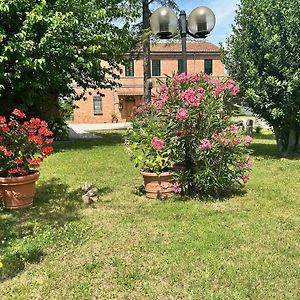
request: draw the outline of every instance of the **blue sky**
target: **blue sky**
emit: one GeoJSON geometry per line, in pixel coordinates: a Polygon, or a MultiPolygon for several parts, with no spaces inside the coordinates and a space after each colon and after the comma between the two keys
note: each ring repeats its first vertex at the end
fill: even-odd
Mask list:
{"type": "Polygon", "coordinates": [[[224,42],[225,40],[230,34],[232,30],[231,27],[234,21],[235,12],[237,8],[237,5],[241,2],[238,0],[181,0],[177,0],[177,4],[180,9],[186,11],[187,15],[195,8],[199,6],[206,6],[213,10],[216,16],[216,23],[215,27],[208,37],[207,40],[217,45],[224,42]]]}

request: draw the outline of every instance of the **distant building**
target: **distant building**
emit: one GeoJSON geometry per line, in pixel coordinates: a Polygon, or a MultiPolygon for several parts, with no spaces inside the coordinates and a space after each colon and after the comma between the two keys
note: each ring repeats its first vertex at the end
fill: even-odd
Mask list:
{"type": "MultiPolygon", "coordinates": [[[[86,100],[76,102],[77,107],[74,111],[74,123],[101,123],[112,122],[112,116],[115,114],[119,122],[125,122],[130,120],[133,110],[143,102],[143,61],[141,54],[135,59],[130,60],[129,66],[123,68],[123,72],[119,81],[123,87],[118,87],[112,90],[107,89],[103,90],[88,90],[85,95],[86,100]],[[102,94],[105,96],[100,96],[97,92],[102,94]]],[[[220,59],[220,48],[213,44],[208,42],[187,42],[187,53],[188,61],[187,63],[188,73],[195,73],[204,72],[215,77],[224,77],[224,66],[220,59]]],[[[170,75],[175,72],[182,73],[182,56],[180,43],[159,43],[151,45],[151,67],[152,77],[163,79],[166,75],[170,75]]],[[[78,89],[80,93],[80,87],[78,89]]]]}

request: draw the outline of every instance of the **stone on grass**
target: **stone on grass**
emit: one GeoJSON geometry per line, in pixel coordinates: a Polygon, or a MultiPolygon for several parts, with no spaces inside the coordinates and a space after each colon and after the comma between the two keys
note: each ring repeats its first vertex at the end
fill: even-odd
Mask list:
{"type": "Polygon", "coordinates": [[[83,184],[83,185],[81,189],[83,189],[81,190],[85,192],[85,193],[89,191],[92,187],[93,186],[92,183],[91,183],[87,181],[83,184]]]}
{"type": "Polygon", "coordinates": [[[98,200],[98,196],[93,196],[88,198],[93,202],[97,202],[98,200]]]}
{"type": "Polygon", "coordinates": [[[92,188],[86,192],[86,195],[90,196],[88,197],[93,197],[98,196],[99,192],[97,188],[92,188]]]}
{"type": "Polygon", "coordinates": [[[81,188],[81,190],[85,193],[82,197],[82,201],[86,204],[90,204],[98,201],[99,191],[97,188],[93,187],[93,184],[87,181],[86,181],[81,188]]]}
{"type": "Polygon", "coordinates": [[[82,199],[85,204],[90,204],[91,200],[90,202],[90,197],[89,196],[85,194],[85,195],[82,196],[82,199]]]}

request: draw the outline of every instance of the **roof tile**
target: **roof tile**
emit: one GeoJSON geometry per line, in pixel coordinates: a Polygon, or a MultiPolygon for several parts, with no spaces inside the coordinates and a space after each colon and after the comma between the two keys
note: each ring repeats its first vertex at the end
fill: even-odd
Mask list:
{"type": "MultiPolygon", "coordinates": [[[[195,52],[193,51],[200,52],[220,52],[220,48],[217,46],[209,42],[205,41],[202,41],[198,42],[187,42],[187,51],[190,52],[195,52]]],[[[164,43],[160,42],[161,43],[152,43],[151,46],[151,52],[181,52],[182,47],[181,43],[175,42],[164,43]]]]}

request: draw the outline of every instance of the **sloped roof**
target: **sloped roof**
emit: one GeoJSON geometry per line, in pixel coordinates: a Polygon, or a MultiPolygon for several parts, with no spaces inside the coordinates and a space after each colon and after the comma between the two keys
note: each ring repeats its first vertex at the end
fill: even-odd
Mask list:
{"type": "MultiPolygon", "coordinates": [[[[220,52],[220,48],[217,46],[209,42],[205,41],[193,42],[188,42],[187,40],[187,51],[190,52],[220,52]]],[[[181,52],[182,48],[181,43],[176,42],[171,42],[167,43],[152,43],[151,46],[151,52],[181,52]]]]}

